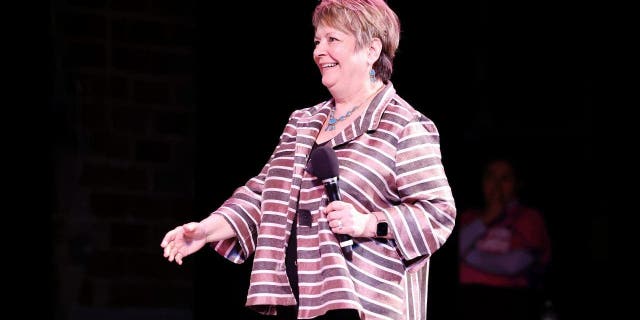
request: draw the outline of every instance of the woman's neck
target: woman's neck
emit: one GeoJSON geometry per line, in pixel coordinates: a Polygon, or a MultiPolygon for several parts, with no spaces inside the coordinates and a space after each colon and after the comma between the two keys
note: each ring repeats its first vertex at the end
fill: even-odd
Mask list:
{"type": "Polygon", "coordinates": [[[378,92],[381,91],[384,85],[380,80],[372,83],[368,83],[364,86],[352,91],[339,94],[333,95],[335,106],[335,111],[339,113],[348,111],[357,106],[360,108],[365,107],[365,104],[369,103],[378,92]]]}

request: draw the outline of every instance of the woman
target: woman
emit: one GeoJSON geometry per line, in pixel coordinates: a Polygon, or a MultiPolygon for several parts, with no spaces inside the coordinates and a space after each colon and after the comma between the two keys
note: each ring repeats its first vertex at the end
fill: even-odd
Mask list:
{"type": "Polygon", "coordinates": [[[482,181],[484,204],[483,208],[472,208],[464,211],[460,216],[459,267],[459,275],[462,309],[460,319],[476,319],[480,318],[503,319],[538,319],[542,277],[551,259],[551,249],[549,236],[541,212],[520,202],[518,195],[519,180],[511,160],[497,157],[489,160],[485,165],[482,181]]]}
{"type": "Polygon", "coordinates": [[[209,244],[220,254],[236,263],[242,263],[252,254],[254,259],[246,305],[260,313],[293,319],[422,319],[426,317],[428,263],[430,256],[449,238],[455,223],[455,204],[441,160],[438,130],[433,122],[413,108],[397,94],[391,82],[392,64],[399,41],[400,25],[396,15],[383,0],[324,0],[314,10],[315,46],[313,56],[322,76],[322,82],[331,94],[330,100],[293,112],[272,155],[259,174],[237,189],[220,207],[202,221],[184,224],[168,232],[161,243],[166,258],[181,264],[186,256],[209,244]],[[309,166],[309,157],[314,148],[329,148],[336,154],[339,167],[339,199],[329,199],[322,181],[309,166]],[[352,238],[352,254],[345,257],[336,235],[347,235],[352,238]]]}

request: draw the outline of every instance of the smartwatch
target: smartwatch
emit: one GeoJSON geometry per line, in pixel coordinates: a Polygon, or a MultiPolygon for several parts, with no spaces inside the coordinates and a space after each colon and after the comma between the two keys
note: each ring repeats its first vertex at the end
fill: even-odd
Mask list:
{"type": "Polygon", "coordinates": [[[379,221],[377,222],[376,231],[376,236],[379,237],[386,237],[388,234],[388,223],[385,221],[379,221]]]}

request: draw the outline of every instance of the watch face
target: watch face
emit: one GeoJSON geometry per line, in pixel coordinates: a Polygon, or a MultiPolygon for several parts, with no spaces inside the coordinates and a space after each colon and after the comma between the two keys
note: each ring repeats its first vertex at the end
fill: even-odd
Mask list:
{"type": "Polygon", "coordinates": [[[388,223],[386,222],[379,222],[377,225],[376,235],[380,237],[386,236],[388,233],[388,223]]]}

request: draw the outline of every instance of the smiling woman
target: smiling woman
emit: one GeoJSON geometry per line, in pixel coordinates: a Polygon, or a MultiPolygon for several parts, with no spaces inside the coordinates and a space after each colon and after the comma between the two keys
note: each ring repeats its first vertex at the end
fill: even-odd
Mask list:
{"type": "MultiPolygon", "coordinates": [[[[324,0],[317,3],[312,16],[314,47],[303,55],[317,66],[326,97],[290,112],[271,155],[256,174],[248,178],[203,219],[178,226],[167,232],[161,242],[165,258],[180,265],[203,247],[213,248],[221,257],[238,264],[252,260],[245,306],[262,315],[275,315],[277,319],[424,319],[426,314],[429,262],[432,255],[446,242],[454,227],[456,208],[442,161],[439,132],[434,122],[401,97],[392,82],[393,64],[400,38],[400,23],[397,15],[384,0],[324,0]],[[308,169],[309,155],[318,148],[330,148],[337,157],[339,197],[329,198],[325,192],[322,179],[308,169]],[[339,238],[352,238],[352,253],[344,256],[339,238]]],[[[261,71],[266,66],[279,67],[282,60],[261,57],[261,71]]],[[[258,122],[273,123],[272,119],[259,119],[258,122]]],[[[269,99],[269,106],[279,99],[269,99]]],[[[235,96],[231,105],[239,103],[235,96]]]]}

